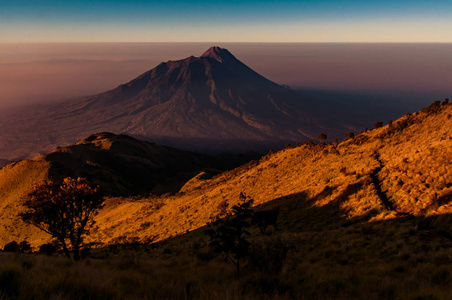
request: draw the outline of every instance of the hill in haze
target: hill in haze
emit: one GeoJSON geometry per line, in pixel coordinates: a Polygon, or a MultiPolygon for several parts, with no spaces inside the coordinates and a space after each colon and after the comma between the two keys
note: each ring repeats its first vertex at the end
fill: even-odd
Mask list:
{"type": "Polygon", "coordinates": [[[228,50],[218,47],[212,47],[199,57],[192,56],[181,60],[165,62],[125,84],[104,93],[58,105],[40,107],[0,116],[0,157],[11,160],[30,158],[49,151],[57,146],[71,144],[95,132],[123,133],[162,144],[204,152],[221,152],[228,151],[243,152],[251,150],[265,152],[273,148],[280,148],[287,143],[301,142],[316,138],[319,133],[326,133],[330,140],[342,139],[345,132],[365,127],[369,120],[369,111],[355,112],[336,104],[297,92],[266,79],[235,58],[228,50]]]}

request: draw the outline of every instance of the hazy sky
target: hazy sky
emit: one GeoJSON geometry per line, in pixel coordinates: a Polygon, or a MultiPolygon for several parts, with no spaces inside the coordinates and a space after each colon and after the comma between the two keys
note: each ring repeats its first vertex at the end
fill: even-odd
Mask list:
{"type": "Polygon", "coordinates": [[[201,42],[350,42],[452,42],[452,0],[346,0],[340,1],[322,0],[318,1],[270,0],[230,0],[226,1],[214,0],[169,0],[164,1],[142,0],[52,0],[0,0],[0,43],[31,42],[201,42]]]}

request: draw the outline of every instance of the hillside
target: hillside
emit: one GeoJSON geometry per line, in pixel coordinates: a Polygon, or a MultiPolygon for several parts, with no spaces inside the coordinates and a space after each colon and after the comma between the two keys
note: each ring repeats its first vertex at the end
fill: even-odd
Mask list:
{"type": "Polygon", "coordinates": [[[365,127],[364,122],[377,117],[365,109],[358,110],[291,90],[266,79],[245,65],[226,49],[212,47],[200,56],[165,62],[132,80],[106,92],[57,105],[40,106],[9,113],[0,114],[0,157],[11,160],[30,158],[47,152],[58,146],[72,144],[94,132],[104,132],[123,133],[160,144],[207,153],[259,151],[266,153],[270,149],[281,148],[287,143],[301,142],[316,138],[319,133],[326,133],[332,140],[343,137],[343,133],[365,127]]]}
{"type": "MultiPolygon", "coordinates": [[[[353,222],[373,222],[409,216],[420,217],[443,215],[451,212],[452,182],[452,137],[450,131],[452,127],[452,104],[439,106],[437,102],[425,111],[406,115],[388,125],[362,133],[351,139],[337,144],[321,145],[308,144],[267,155],[261,159],[213,177],[201,174],[188,181],[177,195],[143,198],[109,198],[105,207],[96,218],[97,223],[88,241],[104,243],[159,241],[194,230],[208,223],[211,216],[217,214],[220,202],[227,200],[232,205],[238,202],[239,194],[244,193],[255,200],[255,205],[266,207],[281,206],[280,222],[284,230],[297,232],[309,223],[310,230],[332,228],[353,222]]],[[[27,237],[35,246],[47,240],[35,236],[31,237],[3,220],[6,234],[23,238],[27,237]]],[[[49,163],[39,158],[32,161],[35,178],[46,177],[45,173],[39,173],[39,165],[49,163]]],[[[8,214],[15,215],[11,209],[8,214]]]]}
{"type": "Polygon", "coordinates": [[[281,205],[284,213],[282,217],[288,230],[296,230],[310,219],[320,230],[324,226],[335,227],[349,220],[374,221],[396,218],[407,215],[426,216],[450,213],[452,208],[452,136],[450,130],[452,126],[452,105],[442,106],[437,113],[421,112],[405,116],[389,125],[363,133],[342,143],[329,145],[305,145],[268,155],[259,161],[225,173],[211,179],[195,179],[197,185],[191,181],[182,194],[167,198],[149,199],[134,201],[111,199],[106,209],[99,214],[97,232],[91,239],[106,242],[136,240],[144,242],[151,240],[160,240],[195,229],[206,224],[211,216],[218,212],[218,205],[226,199],[232,205],[237,203],[242,192],[254,199],[256,205],[265,204],[270,206],[281,205]],[[332,216],[336,216],[337,223],[333,222],[332,216]]]}
{"type": "MultiPolygon", "coordinates": [[[[0,242],[4,243],[20,232],[25,227],[16,217],[20,204],[21,197],[36,183],[45,179],[60,180],[66,177],[83,177],[94,183],[101,185],[107,194],[111,196],[128,195],[142,195],[172,193],[179,191],[182,186],[195,175],[204,170],[210,170],[217,173],[228,164],[230,169],[245,159],[245,157],[213,157],[180,150],[147,142],[140,141],[129,136],[106,133],[94,134],[74,145],[66,147],[59,147],[53,152],[37,157],[32,160],[25,160],[12,163],[0,169],[0,216],[1,220],[0,231],[0,242]],[[15,233],[10,232],[15,227],[15,233]]],[[[32,233],[38,233],[33,228],[32,233]]]]}

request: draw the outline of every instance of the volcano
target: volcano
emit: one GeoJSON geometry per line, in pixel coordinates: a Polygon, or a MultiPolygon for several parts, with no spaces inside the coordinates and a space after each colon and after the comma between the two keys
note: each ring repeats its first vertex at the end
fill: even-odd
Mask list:
{"type": "Polygon", "coordinates": [[[8,159],[33,155],[19,149],[33,149],[35,155],[53,149],[57,146],[72,143],[92,133],[106,131],[130,135],[150,141],[180,148],[204,152],[245,151],[267,151],[274,147],[278,148],[287,143],[301,142],[315,138],[321,132],[333,137],[350,130],[331,121],[331,117],[325,117],[323,105],[319,99],[311,98],[268,80],[245,65],[226,49],[218,47],[212,47],[199,57],[192,56],[181,60],[165,62],[125,84],[106,92],[64,104],[35,110],[0,127],[0,134],[12,137],[6,142],[9,148],[2,148],[0,144],[0,157],[8,159]],[[19,148],[17,136],[21,137],[28,135],[19,148]]]}

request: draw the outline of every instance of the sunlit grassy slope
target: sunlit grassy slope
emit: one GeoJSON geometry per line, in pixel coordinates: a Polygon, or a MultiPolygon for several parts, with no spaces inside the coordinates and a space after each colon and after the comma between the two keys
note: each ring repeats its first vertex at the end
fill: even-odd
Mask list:
{"type": "Polygon", "coordinates": [[[339,144],[325,145],[305,145],[270,154],[256,162],[248,164],[210,179],[195,178],[187,183],[181,193],[168,197],[141,199],[109,199],[106,207],[97,217],[98,222],[91,239],[108,243],[137,240],[143,242],[163,239],[184,233],[204,225],[218,212],[218,205],[226,199],[231,205],[237,203],[241,192],[253,198],[256,204],[283,205],[282,220],[289,227],[300,223],[312,226],[336,226],[335,219],[342,224],[351,220],[375,221],[409,215],[426,216],[449,213],[452,208],[449,203],[452,199],[452,105],[444,105],[438,109],[407,115],[387,126],[366,132],[339,144]]]}
{"type": "MultiPolygon", "coordinates": [[[[439,106],[435,105],[418,113],[406,115],[388,125],[362,133],[344,142],[325,145],[306,144],[267,155],[261,159],[212,177],[208,170],[187,182],[177,194],[139,198],[109,198],[96,218],[97,222],[86,241],[104,244],[128,242],[146,242],[162,240],[194,230],[206,224],[218,211],[218,205],[226,199],[230,207],[239,201],[239,196],[242,192],[254,199],[256,205],[265,207],[281,206],[280,223],[284,231],[296,231],[300,228],[318,229],[333,228],[355,222],[373,222],[409,216],[432,216],[452,212],[452,104],[439,106]]],[[[18,193],[31,183],[46,176],[41,165],[47,162],[37,158],[25,171],[11,164],[0,171],[0,190],[2,210],[1,239],[2,245],[10,240],[29,240],[34,247],[50,239],[22,223],[15,216],[20,210],[18,193]],[[32,177],[24,175],[20,172],[34,172],[32,177]]]]}
{"type": "Polygon", "coordinates": [[[197,174],[201,169],[222,168],[222,158],[216,158],[141,141],[127,136],[108,133],[99,133],[91,136],[74,145],[66,147],[59,147],[51,153],[37,157],[32,160],[26,160],[13,163],[0,169],[0,245],[15,239],[32,239],[37,238],[39,242],[43,237],[37,230],[27,226],[17,219],[17,215],[22,209],[20,204],[24,195],[35,183],[45,179],[61,180],[66,177],[85,177],[89,180],[102,186],[107,195],[140,195],[153,193],[159,195],[165,193],[178,191],[185,182],[197,174]]]}

